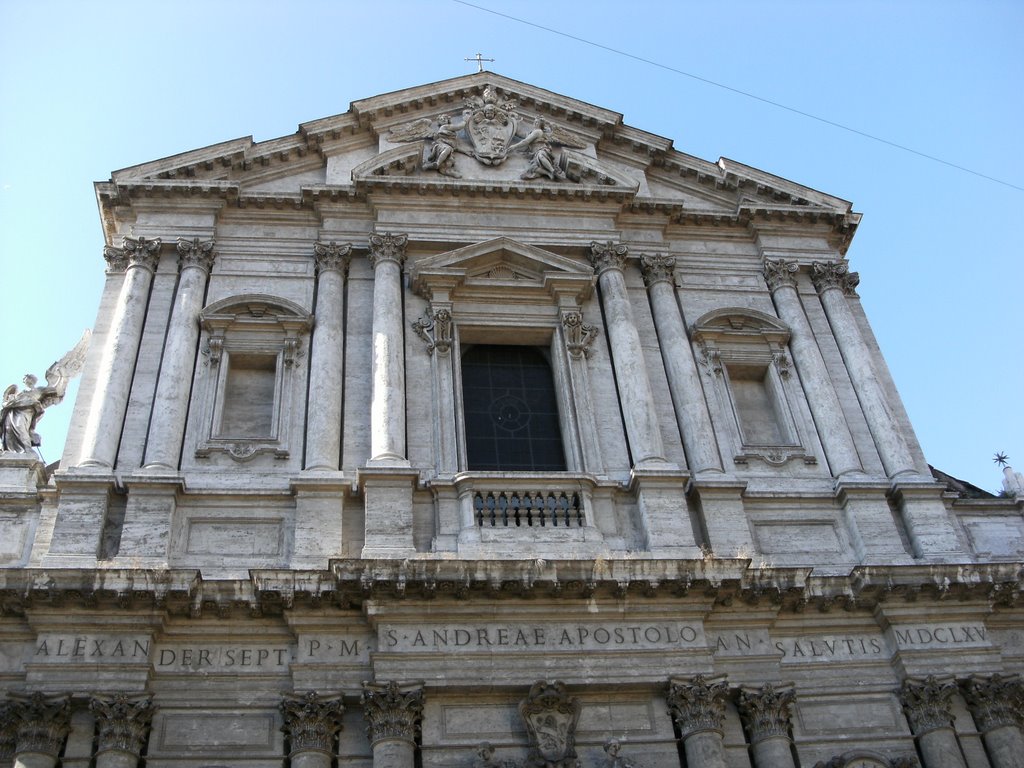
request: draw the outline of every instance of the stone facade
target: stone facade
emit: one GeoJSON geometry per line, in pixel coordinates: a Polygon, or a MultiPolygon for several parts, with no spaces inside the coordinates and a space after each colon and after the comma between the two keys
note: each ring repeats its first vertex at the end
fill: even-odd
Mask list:
{"type": "Polygon", "coordinates": [[[354,102],[348,113],[303,124],[294,135],[265,142],[233,141],[119,171],[98,186],[108,275],[63,459],[48,471],[24,443],[0,457],[0,765],[178,767],[623,767],[901,766],[999,768],[1022,765],[1024,498],[961,498],[931,474],[862,310],[846,254],[860,218],[846,201],[730,161],[702,162],[598,107],[484,72],[354,102]]]}

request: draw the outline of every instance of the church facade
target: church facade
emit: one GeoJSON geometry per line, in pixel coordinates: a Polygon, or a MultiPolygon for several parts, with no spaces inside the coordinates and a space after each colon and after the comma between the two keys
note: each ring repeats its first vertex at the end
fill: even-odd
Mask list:
{"type": "Polygon", "coordinates": [[[303,124],[294,135],[268,141],[234,140],[119,171],[97,186],[107,278],[60,467],[45,469],[31,448],[31,422],[47,404],[45,387],[6,396],[0,489],[0,765],[77,768],[381,767],[838,768],[1020,768],[1022,762],[1024,498],[970,498],[931,473],[859,302],[846,255],[860,218],[846,201],[732,161],[705,162],[674,149],[670,141],[624,124],[620,114],[487,72],[356,101],[346,113],[303,124]]]}

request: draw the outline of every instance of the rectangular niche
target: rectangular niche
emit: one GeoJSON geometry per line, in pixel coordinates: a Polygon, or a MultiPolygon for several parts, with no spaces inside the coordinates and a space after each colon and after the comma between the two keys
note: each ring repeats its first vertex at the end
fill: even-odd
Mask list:
{"type": "Polygon", "coordinates": [[[268,438],[274,435],[275,396],[277,389],[277,368],[278,356],[274,354],[244,353],[231,353],[229,357],[223,397],[223,406],[218,437],[227,438],[268,438]]]}

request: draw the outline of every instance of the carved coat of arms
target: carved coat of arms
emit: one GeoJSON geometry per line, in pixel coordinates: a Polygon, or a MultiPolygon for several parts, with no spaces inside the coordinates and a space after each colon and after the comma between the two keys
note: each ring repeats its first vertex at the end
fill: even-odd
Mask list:
{"type": "Polygon", "coordinates": [[[520,713],[526,725],[532,746],[527,765],[533,768],[579,768],[579,763],[575,750],[575,732],[581,709],[580,701],[568,695],[564,682],[556,681],[552,683],[538,682],[532,686],[528,695],[519,705],[520,713]]]}
{"type": "Polygon", "coordinates": [[[518,112],[517,102],[499,97],[493,88],[486,86],[480,96],[473,96],[466,100],[466,108],[459,114],[443,115],[436,119],[422,118],[392,129],[387,137],[391,142],[430,141],[422,167],[455,178],[461,177],[455,167],[455,152],[470,156],[486,166],[499,166],[514,154],[519,151],[528,157],[528,166],[520,178],[531,179],[544,176],[552,180],[566,179],[566,158],[558,147],[585,148],[583,141],[569,132],[538,117],[531,121],[525,120],[518,112]]]}

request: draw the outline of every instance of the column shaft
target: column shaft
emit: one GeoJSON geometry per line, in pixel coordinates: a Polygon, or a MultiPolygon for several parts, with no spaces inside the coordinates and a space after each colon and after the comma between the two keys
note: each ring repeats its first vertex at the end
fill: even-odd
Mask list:
{"type": "Polygon", "coordinates": [[[321,752],[307,751],[294,753],[290,756],[290,762],[291,768],[330,768],[332,759],[330,754],[321,752]]]}
{"type": "Polygon", "coordinates": [[[112,264],[119,263],[126,266],[126,272],[100,361],[82,444],[82,466],[90,467],[111,468],[115,462],[145,317],[150,287],[158,256],[160,240],[132,239],[124,238],[124,248],[106,248],[104,254],[112,264]]]}
{"type": "Polygon", "coordinates": [[[861,471],[861,465],[851,433],[812,330],[803,309],[795,285],[796,262],[766,261],[765,273],[779,317],[790,326],[791,333],[790,346],[805,395],[833,476],[837,477],[849,472],[861,471]]]}
{"type": "Polygon", "coordinates": [[[1024,739],[1019,726],[1007,724],[987,731],[983,733],[983,739],[988,756],[994,768],[1024,768],[1024,739]]]}
{"type": "Polygon", "coordinates": [[[374,287],[372,333],[371,463],[404,465],[408,463],[406,453],[404,342],[402,290],[402,267],[406,237],[387,234],[383,236],[371,236],[371,261],[374,267],[374,287]]]}
{"type": "Polygon", "coordinates": [[[701,768],[726,768],[724,748],[721,734],[713,731],[702,731],[688,736],[684,741],[684,749],[687,766],[701,766],[701,768]]]}
{"type": "Polygon", "coordinates": [[[328,245],[317,243],[315,247],[318,273],[317,286],[316,323],[311,342],[310,365],[310,383],[307,416],[307,429],[305,469],[334,471],[340,468],[343,390],[344,300],[345,272],[351,245],[339,246],[332,242],[328,245]]]}
{"type": "Polygon", "coordinates": [[[180,277],[167,333],[146,447],[144,466],[150,469],[176,470],[179,465],[195,365],[199,332],[199,316],[203,303],[209,271],[213,258],[213,241],[200,242],[198,238],[192,241],[178,239],[180,277]]]}
{"type": "Polygon", "coordinates": [[[634,466],[652,463],[660,464],[665,462],[665,453],[640,338],[634,320],[624,276],[621,268],[627,253],[625,246],[604,245],[595,243],[592,247],[592,259],[598,272],[601,297],[627,436],[634,466]]]}
{"type": "Polygon", "coordinates": [[[760,740],[752,745],[753,761],[756,768],[796,768],[789,739],[784,737],[773,737],[760,740]]]}
{"type": "Polygon", "coordinates": [[[857,273],[848,273],[844,263],[815,264],[811,266],[821,302],[849,374],[883,465],[888,476],[917,471],[906,441],[899,430],[897,421],[875,375],[872,357],[856,323],[845,294],[852,291],[857,282],[857,273]]]}
{"type": "Polygon", "coordinates": [[[925,768],[966,768],[954,731],[949,727],[932,730],[918,737],[918,744],[925,768]]]}
{"type": "Polygon", "coordinates": [[[96,755],[95,764],[96,768],[136,768],[139,759],[138,756],[124,751],[114,750],[107,750],[96,755]]]}
{"type": "Polygon", "coordinates": [[[690,470],[696,473],[707,470],[724,471],[691,345],[676,300],[672,279],[674,260],[663,257],[645,257],[641,262],[647,284],[657,333],[676,414],[679,424],[690,470]]]}

